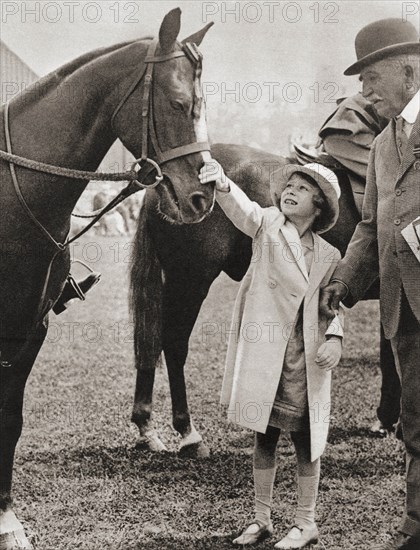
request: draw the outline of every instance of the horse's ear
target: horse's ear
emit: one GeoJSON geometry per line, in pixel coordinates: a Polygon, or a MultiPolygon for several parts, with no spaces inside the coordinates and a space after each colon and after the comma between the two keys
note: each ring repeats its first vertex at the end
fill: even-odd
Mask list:
{"type": "Polygon", "coordinates": [[[164,18],[161,25],[159,32],[159,41],[161,52],[162,54],[169,53],[172,49],[177,39],[180,30],[181,16],[181,12],[180,8],[175,8],[168,13],[164,18]]]}
{"type": "Polygon", "coordinates": [[[215,22],[209,22],[204,28],[188,37],[183,40],[182,39],[182,44],[184,44],[188,42],[193,43],[194,43],[198,46],[200,45],[204,37],[209,29],[214,23],[215,22]]]}

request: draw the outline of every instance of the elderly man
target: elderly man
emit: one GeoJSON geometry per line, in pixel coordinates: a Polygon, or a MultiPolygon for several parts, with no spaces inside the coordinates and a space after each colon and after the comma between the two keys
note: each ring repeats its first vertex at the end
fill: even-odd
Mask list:
{"type": "Polygon", "coordinates": [[[406,481],[407,485],[405,513],[399,531],[389,543],[376,548],[383,550],[420,550],[420,280],[420,263],[400,231],[420,215],[420,144],[419,89],[420,43],[417,29],[409,23],[398,19],[387,19],[370,24],[361,30],[356,38],[356,52],[358,61],[344,72],[348,75],[360,74],[364,97],[374,104],[379,115],[392,119],[388,126],[375,140],[370,156],[362,219],[357,228],[345,256],[338,266],[332,281],[323,291],[321,307],[332,315],[340,300],[350,307],[361,299],[378,274],[381,282],[380,306],[385,336],[390,340],[400,376],[402,389],[401,410],[402,429],[407,458],[406,481]]]}
{"type": "MultiPolygon", "coordinates": [[[[319,132],[322,148],[325,152],[339,162],[345,169],[351,185],[357,209],[361,213],[366,184],[368,162],[370,151],[376,136],[382,132],[390,120],[378,115],[373,105],[359,93],[355,95],[339,100],[337,108],[324,123],[319,132]]],[[[399,418],[401,393],[400,384],[393,355],[390,341],[385,339],[381,325],[380,352],[380,364],[382,380],[379,405],[377,409],[377,419],[370,428],[370,432],[374,435],[384,437],[391,433],[399,418]]]]}

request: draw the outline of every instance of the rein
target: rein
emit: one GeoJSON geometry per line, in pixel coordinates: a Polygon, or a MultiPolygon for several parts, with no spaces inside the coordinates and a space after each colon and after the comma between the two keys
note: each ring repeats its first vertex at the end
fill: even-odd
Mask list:
{"type": "Polygon", "coordinates": [[[133,162],[130,171],[116,173],[94,172],[72,169],[56,166],[25,158],[12,153],[12,149],[9,125],[9,104],[5,104],[5,115],[4,122],[7,152],[0,150],[0,158],[8,162],[15,191],[20,202],[28,216],[44,235],[59,251],[63,251],[73,242],[86,232],[103,216],[132,194],[142,189],[153,188],[160,184],[164,177],[160,165],[174,159],[203,151],[210,151],[210,146],[208,142],[196,142],[162,151],[159,145],[156,132],[153,113],[153,89],[152,85],[154,64],[180,57],[186,57],[196,66],[194,82],[195,96],[201,101],[200,81],[202,62],[202,56],[195,44],[187,43],[182,45],[182,50],[159,56],[155,56],[158,40],[154,39],[149,46],[144,63],[146,63],[140,75],[133,83],[115,110],[111,118],[111,125],[114,129],[114,121],[117,114],[140,83],[144,78],[144,89],[142,103],[142,150],[141,157],[133,162]],[[15,169],[15,165],[32,170],[59,176],[90,181],[129,181],[128,185],[107,205],[97,213],[91,215],[95,217],[78,234],[62,243],[58,242],[33,214],[22,193],[18,181],[15,169]],[[148,157],[148,144],[149,128],[152,144],[157,162],[148,157]],[[142,183],[154,169],[156,172],[155,181],[151,184],[142,183]]]}

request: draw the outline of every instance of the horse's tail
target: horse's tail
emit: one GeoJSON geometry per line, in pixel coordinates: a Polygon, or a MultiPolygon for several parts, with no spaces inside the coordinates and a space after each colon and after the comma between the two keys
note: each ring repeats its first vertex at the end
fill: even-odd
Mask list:
{"type": "Polygon", "coordinates": [[[153,239],[149,228],[147,210],[143,201],[140,210],[138,224],[134,242],[130,280],[130,309],[134,324],[134,347],[136,364],[137,368],[149,369],[156,366],[162,350],[162,296],[163,292],[162,270],[153,239]]]}

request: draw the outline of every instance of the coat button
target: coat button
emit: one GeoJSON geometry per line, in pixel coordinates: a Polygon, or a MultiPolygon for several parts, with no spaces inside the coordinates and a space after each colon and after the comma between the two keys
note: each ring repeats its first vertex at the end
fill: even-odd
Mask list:
{"type": "Polygon", "coordinates": [[[397,226],[401,224],[401,220],[398,218],[394,220],[394,224],[397,225],[397,226]]]}
{"type": "Polygon", "coordinates": [[[414,164],[414,170],[418,171],[419,169],[420,171],[420,160],[416,160],[414,164]]]}
{"type": "Polygon", "coordinates": [[[273,289],[277,287],[277,283],[274,281],[269,281],[269,287],[273,289]]]}
{"type": "Polygon", "coordinates": [[[395,196],[400,196],[402,194],[402,190],[401,189],[397,189],[395,193],[397,195],[395,196]]]}

